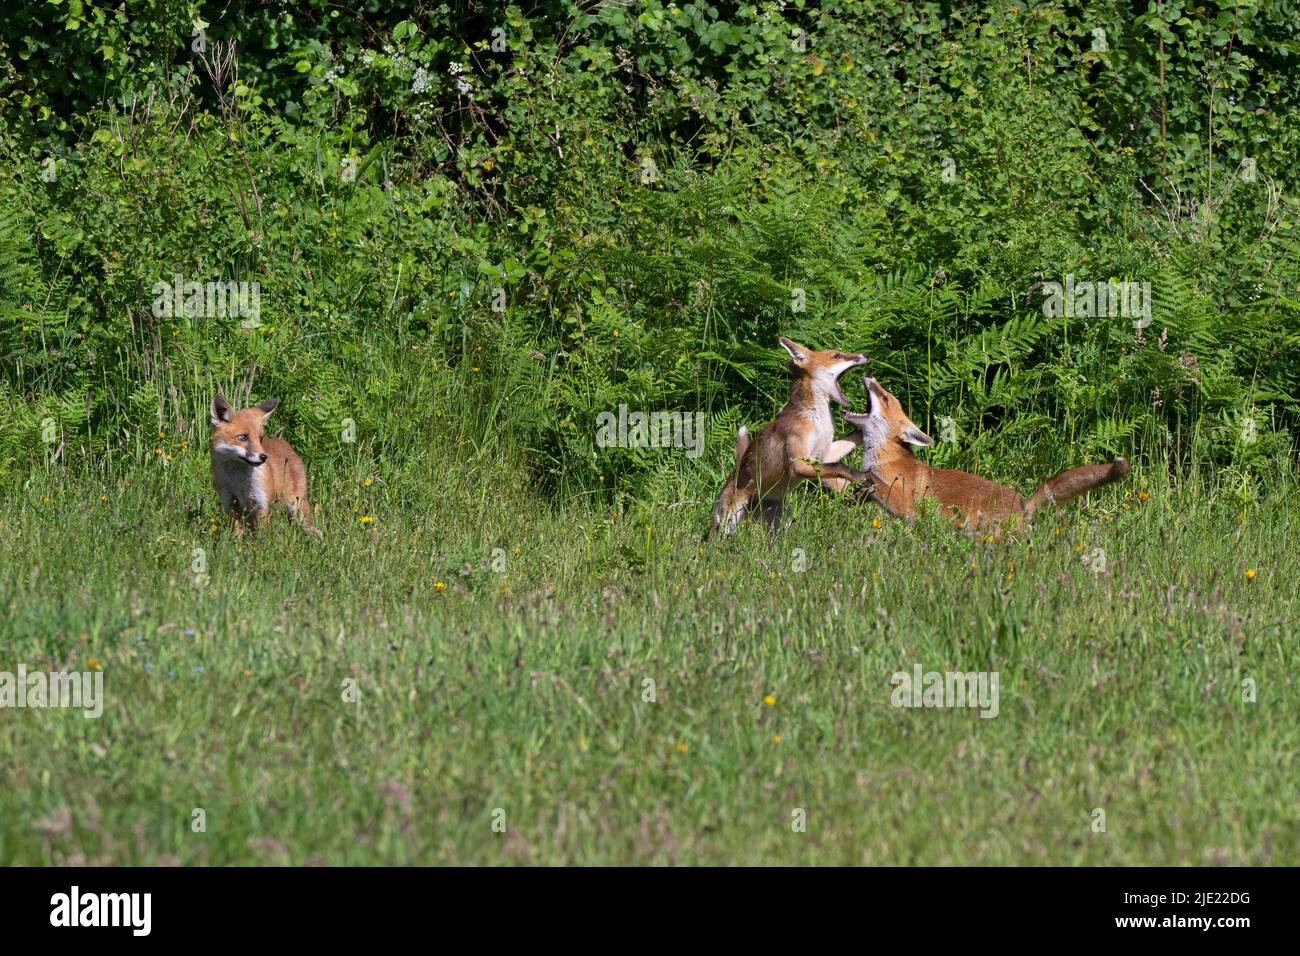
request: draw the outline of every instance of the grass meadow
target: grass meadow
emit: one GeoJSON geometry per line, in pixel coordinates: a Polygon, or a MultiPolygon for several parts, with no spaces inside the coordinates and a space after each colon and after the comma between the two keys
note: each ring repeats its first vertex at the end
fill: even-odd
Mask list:
{"type": "Polygon", "coordinates": [[[502,465],[464,464],[433,453],[391,473],[310,465],[324,542],[307,537],[278,509],[269,527],[240,543],[220,516],[206,479],[206,447],[174,448],[174,457],[109,458],[80,468],[37,470],[0,507],[0,650],[31,668],[102,669],[106,702],[99,720],[56,709],[0,713],[0,862],[8,864],[1265,864],[1295,861],[1298,847],[1297,539],[1294,482],[1243,505],[1209,473],[1143,469],[998,545],[955,534],[934,516],[911,526],[844,497],[798,493],[779,534],[749,521],[734,539],[700,547],[715,477],[685,461],[658,501],[540,504],[502,465]],[[998,713],[892,706],[892,673],[921,669],[999,672],[998,713]]]}
{"type": "MultiPolygon", "coordinates": [[[[18,4],[0,20],[0,507],[0,864],[484,864],[1251,865],[1300,863],[1300,605],[1300,444],[1300,7],[1296,3],[831,0],[726,4],[693,0],[386,0],[382,3],[148,0],[117,4],[18,4]],[[837,494],[800,489],[779,532],[749,522],[731,539],[700,545],[740,429],[773,420],[791,390],[783,335],[813,349],[858,351],[919,427],[940,440],[920,457],[1031,491],[1064,468],[1128,457],[1132,474],[1000,541],[962,536],[932,513],[911,525],[837,494]],[[305,459],[321,540],[283,514],[241,542],[219,510],[209,471],[209,404],[218,390],[239,407],[279,400],[267,427],[305,459]],[[4,676],[20,669],[102,674],[104,713],[6,706],[4,676]],[[904,707],[896,674],[997,676],[996,707],[904,707]],[[601,421],[624,412],[694,426],[680,448],[602,439],[601,421]]],[[[843,383],[864,408],[859,371],[843,383]]]]}

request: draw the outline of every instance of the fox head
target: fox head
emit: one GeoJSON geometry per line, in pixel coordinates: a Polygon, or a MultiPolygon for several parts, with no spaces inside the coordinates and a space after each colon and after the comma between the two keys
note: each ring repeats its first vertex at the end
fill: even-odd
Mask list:
{"type": "Polygon", "coordinates": [[[860,428],[863,434],[864,461],[874,462],[879,452],[893,442],[904,443],[917,446],[930,446],[935,441],[915,425],[903,410],[897,398],[883,388],[876,379],[867,376],[865,380],[869,403],[869,410],[865,412],[845,412],[843,417],[847,422],[860,428]]]}
{"type": "Polygon", "coordinates": [[[227,457],[240,460],[251,466],[256,467],[264,463],[268,457],[262,446],[262,439],[265,420],[278,405],[278,400],[270,399],[257,406],[235,411],[223,396],[217,395],[211,402],[211,422],[214,428],[211,449],[214,456],[227,457]]]}
{"type": "Polygon", "coordinates": [[[790,355],[788,370],[797,377],[804,376],[809,378],[814,388],[847,408],[849,403],[840,389],[838,379],[849,369],[866,365],[866,356],[858,353],[847,353],[834,350],[817,351],[809,349],[783,336],[778,340],[790,355]]]}

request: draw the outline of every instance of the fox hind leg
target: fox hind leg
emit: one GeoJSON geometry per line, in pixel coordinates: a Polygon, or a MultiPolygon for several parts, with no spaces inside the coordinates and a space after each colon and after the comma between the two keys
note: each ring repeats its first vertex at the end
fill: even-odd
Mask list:
{"type": "Polygon", "coordinates": [[[285,503],[290,515],[297,519],[308,532],[323,539],[323,534],[314,524],[311,505],[305,495],[287,498],[285,503]]]}
{"type": "Polygon", "coordinates": [[[768,499],[761,503],[760,510],[762,519],[769,530],[775,532],[780,531],[783,515],[783,501],[779,499],[768,499]]]}

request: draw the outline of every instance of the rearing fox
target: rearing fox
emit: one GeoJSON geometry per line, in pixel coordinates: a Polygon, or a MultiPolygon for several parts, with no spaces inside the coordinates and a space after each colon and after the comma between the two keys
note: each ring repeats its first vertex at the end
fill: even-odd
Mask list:
{"type": "Polygon", "coordinates": [[[861,442],[856,432],[850,439],[837,441],[829,401],[848,406],[837,381],[847,370],[864,365],[868,359],[863,354],[812,350],[781,336],[779,342],[791,356],[787,367],[794,377],[788,401],[778,416],[751,437],[743,426],[737,434],[736,465],[716,500],[706,539],[715,533],[732,534],[752,505],[758,504],[768,525],[779,523],[785,492],[803,480],[819,480],[839,491],[849,482],[863,480],[867,475],[838,463],[861,442]]]}
{"type": "Polygon", "coordinates": [[[1008,520],[1028,522],[1037,510],[1048,505],[1062,505],[1097,487],[1124,478],[1130,467],[1122,456],[1110,463],[1074,467],[1043,483],[1026,502],[1013,488],[958,470],[934,468],[919,460],[908,446],[930,446],[934,441],[912,422],[895,396],[886,391],[873,377],[865,380],[871,408],[865,413],[845,412],[845,420],[861,428],[864,454],[863,469],[870,474],[870,496],[894,515],[915,519],[919,499],[929,496],[938,500],[946,513],[951,513],[965,530],[973,531],[1001,525],[1008,520]]]}

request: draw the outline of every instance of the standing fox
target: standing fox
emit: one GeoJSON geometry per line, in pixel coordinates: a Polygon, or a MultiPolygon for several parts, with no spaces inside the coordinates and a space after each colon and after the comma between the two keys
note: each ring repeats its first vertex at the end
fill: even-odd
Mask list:
{"type": "Polygon", "coordinates": [[[1108,464],[1086,465],[1070,469],[1043,483],[1026,502],[1014,489],[962,471],[934,468],[919,460],[907,445],[930,446],[934,440],[919,429],[903,411],[896,397],[885,390],[874,378],[865,379],[871,408],[865,413],[844,413],[845,420],[861,428],[864,453],[863,468],[871,475],[870,496],[882,504],[892,515],[915,519],[918,501],[925,496],[937,499],[945,511],[953,514],[965,530],[972,531],[998,526],[1009,519],[1028,522],[1040,507],[1067,503],[1094,488],[1123,478],[1130,471],[1126,459],[1118,457],[1108,464]]]}
{"type": "Polygon", "coordinates": [[[304,463],[288,442],[278,438],[262,437],[265,420],[278,405],[278,400],[270,399],[254,407],[234,411],[223,396],[217,395],[211,402],[211,422],[214,428],[211,445],[211,461],[213,482],[222,504],[234,515],[236,533],[242,538],[244,518],[251,516],[256,526],[265,520],[270,504],[282,500],[291,513],[299,517],[306,529],[317,535],[307,497],[307,478],[304,463]]]}
{"type": "Polygon", "coordinates": [[[835,441],[835,428],[828,401],[833,400],[848,407],[837,381],[847,370],[866,364],[865,355],[828,350],[814,351],[783,337],[778,340],[791,357],[787,367],[794,377],[788,401],[776,419],[764,426],[751,438],[744,426],[738,431],[736,447],[736,468],[727,480],[716,501],[706,539],[718,532],[730,536],[752,505],[758,504],[768,525],[779,524],[785,492],[801,481],[820,479],[838,491],[847,484],[867,477],[838,462],[862,441],[857,432],[848,440],[835,441]]]}

